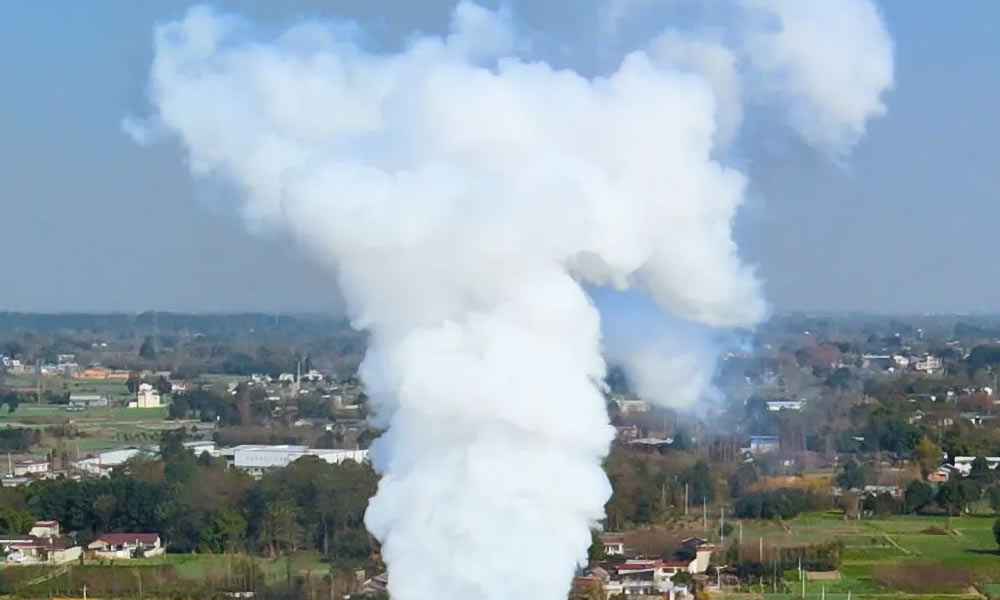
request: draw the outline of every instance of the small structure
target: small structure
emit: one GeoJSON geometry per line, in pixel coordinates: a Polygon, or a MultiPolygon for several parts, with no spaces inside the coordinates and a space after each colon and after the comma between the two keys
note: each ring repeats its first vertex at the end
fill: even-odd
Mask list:
{"type": "Polygon", "coordinates": [[[767,401],[766,404],[768,411],[775,412],[783,410],[801,411],[803,409],[805,402],[804,400],[793,401],[787,400],[779,400],[775,401],[767,401]]]}
{"type": "Polygon", "coordinates": [[[13,476],[36,476],[48,473],[50,465],[48,459],[38,458],[28,458],[30,459],[14,460],[12,468],[13,476]]]}
{"type": "Polygon", "coordinates": [[[752,454],[757,455],[777,452],[780,448],[777,436],[751,436],[749,443],[749,449],[752,454]]]}
{"type": "Polygon", "coordinates": [[[141,383],[136,393],[136,400],[129,403],[129,408],[158,408],[162,406],[160,393],[149,383],[141,383]]]}
{"type": "Polygon", "coordinates": [[[69,406],[74,407],[87,408],[108,407],[108,398],[102,395],[92,394],[71,394],[69,397],[69,406]]]}
{"type": "Polygon", "coordinates": [[[932,472],[928,473],[926,478],[928,482],[939,483],[947,482],[950,477],[951,469],[949,466],[945,465],[932,472]]]}
{"type": "Polygon", "coordinates": [[[33,536],[19,537],[15,536],[0,540],[0,545],[6,554],[5,562],[9,564],[22,565],[45,564],[59,564],[68,563],[79,559],[82,553],[82,548],[74,543],[71,538],[55,536],[47,537],[37,537],[33,536]]]}
{"type": "Polygon", "coordinates": [[[600,537],[605,550],[605,555],[610,556],[623,556],[625,553],[625,548],[626,538],[624,534],[620,533],[609,533],[602,533],[600,537]]]}
{"type": "Polygon", "coordinates": [[[648,412],[651,410],[651,406],[646,401],[621,398],[616,398],[615,401],[621,415],[639,414],[648,412]]]}
{"type": "Polygon", "coordinates": [[[60,529],[59,522],[54,520],[45,520],[43,521],[36,521],[35,523],[29,532],[29,536],[37,538],[56,538],[60,536],[60,529]]]}
{"type": "Polygon", "coordinates": [[[112,469],[119,466],[128,460],[138,455],[142,454],[150,456],[155,453],[151,450],[139,448],[125,448],[121,449],[102,451],[96,454],[74,462],[73,466],[81,472],[100,477],[104,477],[109,476],[112,469]]]}
{"type": "Polygon", "coordinates": [[[107,559],[127,559],[157,556],[164,553],[164,548],[161,543],[160,536],[156,533],[106,533],[99,536],[86,547],[94,558],[107,559]]]}
{"type": "Polygon", "coordinates": [[[637,559],[627,560],[619,565],[617,569],[620,582],[621,592],[630,595],[654,595],[667,594],[673,591],[673,585],[672,578],[678,573],[684,572],[692,574],[696,573],[696,561],[665,561],[658,559],[637,559]]]}

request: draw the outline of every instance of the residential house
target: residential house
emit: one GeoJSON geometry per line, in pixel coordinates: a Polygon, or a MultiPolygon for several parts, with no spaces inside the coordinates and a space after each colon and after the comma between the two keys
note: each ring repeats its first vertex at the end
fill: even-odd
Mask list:
{"type": "Polygon", "coordinates": [[[28,459],[14,460],[12,468],[13,476],[38,476],[43,475],[49,472],[50,465],[48,460],[43,458],[30,458],[28,459]]]}
{"type": "Polygon", "coordinates": [[[626,539],[624,534],[607,532],[608,533],[602,533],[600,537],[605,550],[605,555],[610,556],[624,556],[626,539]]]}
{"type": "Polygon", "coordinates": [[[922,359],[915,361],[913,364],[914,369],[920,371],[930,374],[935,373],[942,370],[943,366],[943,362],[941,358],[930,355],[928,355],[922,359]]]}
{"type": "Polygon", "coordinates": [[[628,595],[657,595],[670,593],[673,589],[672,576],[682,572],[693,574],[697,573],[695,560],[665,561],[658,559],[631,559],[618,565],[617,571],[622,591],[628,595]]]}
{"type": "Polygon", "coordinates": [[[165,550],[157,533],[106,533],[99,536],[86,547],[93,558],[102,559],[124,559],[150,557],[163,554],[165,550]]]}
{"type": "Polygon", "coordinates": [[[61,537],[47,537],[45,538],[31,538],[27,540],[10,543],[7,547],[6,562],[12,564],[60,564],[69,563],[79,559],[82,553],[82,548],[76,545],[71,538],[61,537]]]}
{"type": "Polygon", "coordinates": [[[55,538],[60,536],[60,529],[59,522],[54,520],[45,520],[43,521],[36,521],[35,523],[29,532],[29,536],[37,538],[55,538]]]}

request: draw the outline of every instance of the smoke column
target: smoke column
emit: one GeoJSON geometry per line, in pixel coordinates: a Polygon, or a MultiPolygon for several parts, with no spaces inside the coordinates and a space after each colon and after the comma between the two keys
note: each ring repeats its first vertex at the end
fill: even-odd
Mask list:
{"type": "Polygon", "coordinates": [[[603,401],[602,318],[587,289],[632,290],[673,323],[639,341],[627,335],[612,344],[647,397],[680,406],[696,401],[710,381],[712,332],[756,324],[767,312],[756,276],[740,259],[730,231],[747,181],[726,162],[747,109],[770,104],[803,140],[836,158],[845,155],[871,118],[884,112],[881,96],[892,85],[892,45],[870,1],[745,0],[727,4],[727,19],[711,35],[667,30],[626,54],[614,71],[590,76],[522,57],[531,44],[507,16],[466,1],[457,4],[446,36],[415,35],[399,53],[366,51],[354,26],[307,21],[263,42],[241,19],[200,7],[156,29],[150,87],[153,116],[124,125],[139,141],[170,134],[186,148],[193,175],[226,180],[240,190],[246,222],[286,227],[335,272],[354,325],[370,332],[371,344],[361,369],[378,423],[389,429],[372,449],[373,465],[383,478],[366,514],[367,527],[382,541],[392,597],[402,600],[563,600],[576,565],[585,560],[590,526],[601,519],[610,488],[600,466],[612,436],[603,401]]]}

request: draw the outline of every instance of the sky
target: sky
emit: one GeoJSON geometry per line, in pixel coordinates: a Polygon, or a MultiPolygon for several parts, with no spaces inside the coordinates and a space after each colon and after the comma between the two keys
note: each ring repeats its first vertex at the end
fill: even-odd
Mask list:
{"type": "MultiPolygon", "coordinates": [[[[43,311],[193,311],[336,312],[341,307],[333,276],[282,231],[249,232],[235,213],[229,190],[193,180],[175,143],[138,147],[120,128],[123,117],[147,115],[146,88],[154,23],[179,18],[192,3],[173,0],[138,2],[127,0],[37,1],[5,4],[0,54],[0,310],[43,311]]],[[[989,0],[880,0],[880,5],[896,46],[896,88],[887,96],[888,116],[870,123],[868,133],[847,160],[838,164],[785,136],[766,135],[748,126],[739,164],[750,176],[749,201],[737,220],[737,236],[747,261],[756,266],[774,310],[905,312],[1000,312],[1000,262],[994,256],[1000,212],[1000,143],[1000,72],[995,63],[1000,44],[991,27],[1000,17],[1000,4],[989,0]]],[[[447,22],[450,0],[231,0],[211,3],[221,10],[239,12],[263,28],[276,31],[303,18],[350,18],[363,24],[373,47],[393,50],[413,30],[440,32],[447,22]]],[[[581,0],[568,12],[565,3],[515,2],[514,15],[533,29],[548,32],[549,45],[537,51],[556,65],[600,73],[639,32],[613,26],[606,0],[581,0]]],[[[683,0],[673,0],[679,7],[673,18],[684,19],[683,0]]],[[[617,0],[617,7],[651,0],[617,0]]]]}

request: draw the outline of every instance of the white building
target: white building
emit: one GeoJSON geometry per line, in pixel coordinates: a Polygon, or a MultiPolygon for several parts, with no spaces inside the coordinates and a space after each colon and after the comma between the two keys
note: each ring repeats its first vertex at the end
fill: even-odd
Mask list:
{"type": "Polygon", "coordinates": [[[108,407],[108,400],[104,395],[90,394],[71,394],[69,397],[69,405],[72,407],[92,408],[99,407],[108,407]]]}
{"type": "Polygon", "coordinates": [[[367,460],[367,450],[334,449],[315,449],[304,446],[282,445],[242,445],[218,450],[214,453],[225,458],[229,465],[247,472],[256,477],[268,471],[285,467],[304,456],[314,456],[332,464],[340,463],[346,460],[352,460],[359,463],[367,460]]]}
{"type": "Polygon", "coordinates": [[[39,538],[51,538],[60,536],[60,529],[59,522],[54,520],[49,520],[47,521],[36,521],[35,523],[29,532],[29,536],[39,538]]]}
{"type": "Polygon", "coordinates": [[[922,359],[914,362],[914,369],[927,373],[934,373],[940,371],[943,367],[943,363],[941,358],[929,355],[922,359]]]}
{"type": "Polygon", "coordinates": [[[161,542],[159,535],[155,533],[106,533],[99,536],[87,546],[93,557],[103,559],[125,559],[151,557],[164,554],[164,547],[161,542]]]}
{"type": "Polygon", "coordinates": [[[602,533],[600,537],[607,556],[624,556],[625,550],[626,536],[621,533],[610,533],[602,533]]]}
{"type": "MultiPolygon", "coordinates": [[[[963,476],[967,476],[971,472],[972,464],[977,457],[972,456],[955,456],[953,463],[953,468],[963,476]]],[[[1000,464],[1000,457],[992,456],[985,457],[987,467],[991,470],[995,470],[1000,464]]]]}
{"type": "Polygon", "coordinates": [[[74,465],[77,469],[85,473],[101,477],[110,475],[110,471],[114,468],[119,466],[131,458],[140,454],[151,455],[150,451],[137,448],[127,448],[100,452],[96,455],[76,461],[74,465]]]}
{"type": "Polygon", "coordinates": [[[800,400],[796,401],[767,401],[766,403],[768,411],[777,412],[777,411],[786,410],[801,411],[805,404],[805,400],[800,400]]]}
{"type": "Polygon", "coordinates": [[[160,394],[150,383],[141,383],[136,393],[136,400],[129,403],[129,408],[157,408],[162,406],[160,394]]]}
{"type": "Polygon", "coordinates": [[[615,402],[621,414],[627,415],[648,412],[651,408],[647,402],[640,400],[633,400],[618,398],[615,402]]]}
{"type": "Polygon", "coordinates": [[[14,461],[12,471],[14,476],[24,476],[44,474],[49,472],[50,465],[48,459],[25,459],[14,461]]]}

